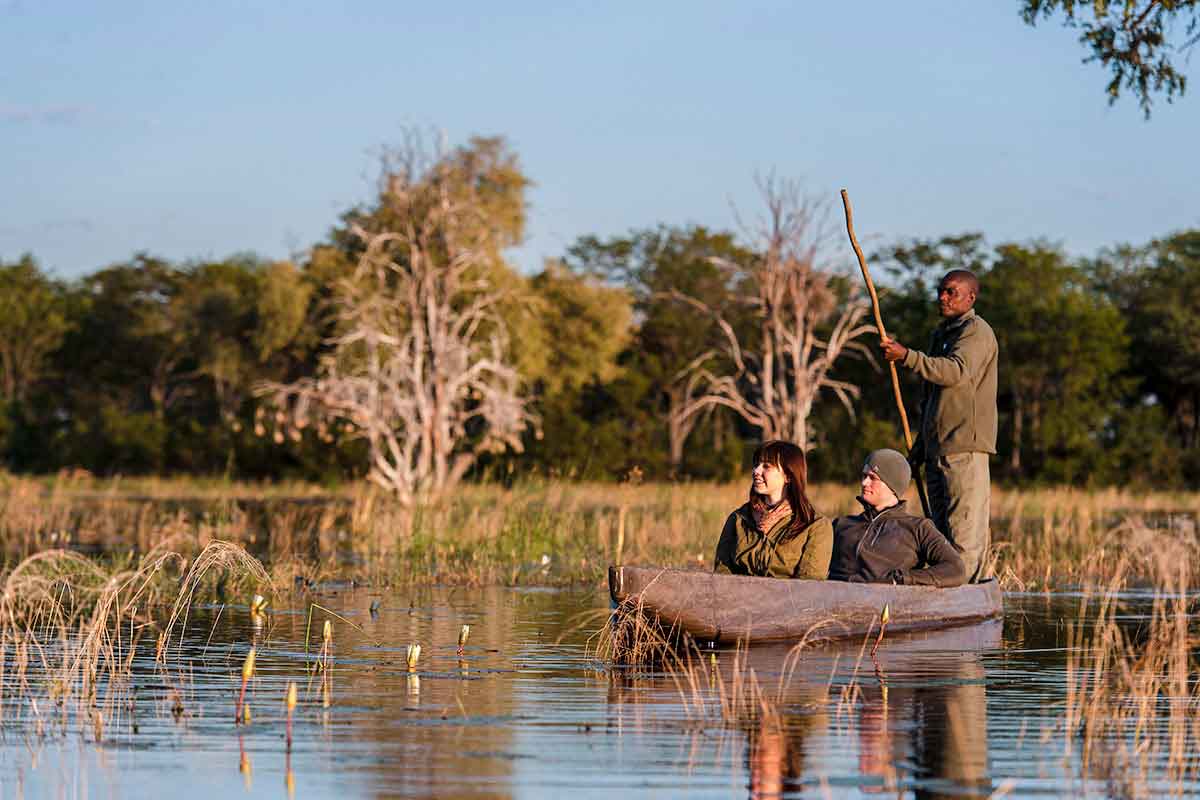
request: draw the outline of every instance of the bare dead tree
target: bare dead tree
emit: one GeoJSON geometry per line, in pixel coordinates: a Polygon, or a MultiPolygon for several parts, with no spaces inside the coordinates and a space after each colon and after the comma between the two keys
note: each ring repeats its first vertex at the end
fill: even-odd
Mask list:
{"type": "Polygon", "coordinates": [[[707,407],[722,406],[729,408],[760,429],[763,439],[787,439],[808,450],[810,443],[809,417],[820,390],[831,391],[853,416],[853,401],[861,394],[857,385],[831,377],[830,372],[840,357],[851,351],[873,360],[870,350],[855,339],[877,329],[862,322],[869,309],[858,295],[839,310],[830,273],[818,266],[821,249],[827,238],[825,204],[802,195],[796,183],[767,178],[756,181],[766,207],[766,217],[748,232],[757,255],[751,263],[725,265],[740,272],[749,293],[744,301],[751,307],[756,325],[754,343],[742,343],[733,324],[722,314],[693,297],[673,291],[675,297],[711,318],[722,334],[722,346],[695,359],[683,373],[693,399],[672,410],[672,424],[684,424],[707,407]],[[732,367],[719,373],[711,366],[719,353],[732,367]],[[832,321],[826,336],[821,336],[822,328],[832,321]]]}
{"type": "Polygon", "coordinates": [[[699,402],[706,394],[707,381],[701,367],[715,357],[716,353],[710,350],[703,353],[677,374],[665,388],[667,403],[666,415],[670,464],[673,472],[678,472],[682,465],[686,441],[706,413],[712,411],[715,405],[699,402]]]}
{"type": "Polygon", "coordinates": [[[294,439],[311,422],[323,439],[330,440],[330,426],[367,440],[371,481],[394,492],[404,504],[437,497],[455,486],[483,452],[521,449],[520,435],[531,418],[519,389],[519,375],[507,359],[507,330],[497,310],[507,294],[492,280],[495,253],[489,208],[479,198],[481,160],[426,157],[418,142],[412,141],[389,165],[382,193],[382,212],[370,216],[377,230],[356,222],[349,227],[365,246],[352,274],[343,282],[334,300],[338,325],[316,375],[285,384],[263,383],[256,390],[278,409],[274,417],[294,439]]]}

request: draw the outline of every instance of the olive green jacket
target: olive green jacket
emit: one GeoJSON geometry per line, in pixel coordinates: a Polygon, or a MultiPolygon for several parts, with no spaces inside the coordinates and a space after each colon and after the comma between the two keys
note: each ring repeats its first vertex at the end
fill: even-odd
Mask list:
{"type": "Polygon", "coordinates": [[[713,572],[784,578],[825,579],[828,574],[833,538],[833,529],[829,519],[818,516],[802,531],[791,540],[780,542],[781,537],[791,524],[791,517],[782,520],[765,533],[759,531],[747,502],[728,517],[717,545],[713,572]]]}
{"type": "Polygon", "coordinates": [[[911,451],[912,461],[932,461],[942,456],[968,452],[995,453],[997,432],[997,376],[998,344],[992,328],[971,309],[960,317],[942,322],[933,332],[929,355],[910,348],[901,363],[924,380],[921,407],[920,429],[911,451]]]}

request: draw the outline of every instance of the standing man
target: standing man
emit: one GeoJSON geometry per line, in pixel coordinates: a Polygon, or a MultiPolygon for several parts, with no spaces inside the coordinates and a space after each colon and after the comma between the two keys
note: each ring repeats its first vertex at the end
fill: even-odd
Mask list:
{"type": "Polygon", "coordinates": [[[928,354],[908,348],[896,340],[884,339],[880,345],[887,361],[899,362],[923,379],[920,427],[909,457],[914,466],[924,463],[933,523],[960,549],[970,583],[985,579],[984,563],[990,543],[990,479],[988,457],[996,452],[998,343],[990,325],[973,311],[980,288],[977,277],[967,270],[952,270],[943,277],[938,288],[938,303],[942,321],[934,330],[928,354]]]}

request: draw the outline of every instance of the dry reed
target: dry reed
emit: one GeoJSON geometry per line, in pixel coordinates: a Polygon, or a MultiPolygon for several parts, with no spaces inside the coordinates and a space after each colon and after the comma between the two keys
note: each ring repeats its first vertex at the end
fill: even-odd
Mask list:
{"type": "MultiPolygon", "coordinates": [[[[101,481],[65,477],[51,482],[8,478],[0,481],[0,550],[13,560],[51,548],[144,553],[170,539],[170,549],[190,557],[216,539],[236,543],[264,559],[277,588],[306,590],[332,578],[362,579],[373,583],[536,584],[600,583],[611,560],[679,566],[710,564],[716,537],[728,513],[745,500],[742,484],[596,484],[544,481],[513,486],[466,485],[441,502],[407,510],[373,487],[353,484],[332,492],[297,484],[269,486],[188,481],[101,481]]],[[[1138,521],[1168,537],[1194,535],[1200,514],[1200,494],[1058,489],[1013,490],[995,487],[992,494],[993,568],[1007,589],[1044,591],[1083,585],[1104,586],[1126,546],[1127,521],[1138,521]]],[[[820,483],[810,488],[814,505],[827,517],[857,511],[854,487],[820,483]]],[[[1151,577],[1133,570],[1125,574],[1129,582],[1151,577]]]]}
{"type": "Polygon", "coordinates": [[[1196,604],[1189,590],[1195,579],[1194,565],[1200,550],[1193,538],[1165,542],[1160,534],[1132,524],[1127,532],[1128,547],[1117,560],[1105,591],[1082,597],[1080,619],[1087,619],[1094,608],[1094,621],[1089,629],[1079,622],[1070,626],[1065,719],[1067,757],[1077,754],[1082,778],[1102,781],[1109,795],[1132,798],[1179,795],[1192,790],[1200,772],[1200,691],[1197,640],[1190,624],[1196,604]],[[1124,612],[1121,591],[1131,573],[1148,573],[1155,588],[1148,616],[1136,625],[1122,619],[1124,612]]]}
{"type": "Polygon", "coordinates": [[[63,730],[75,725],[101,739],[106,728],[119,724],[132,705],[130,694],[134,660],[148,631],[157,633],[157,652],[161,660],[169,629],[194,599],[199,576],[215,565],[249,567],[260,579],[267,573],[238,547],[216,542],[201,552],[180,587],[175,577],[189,561],[181,554],[157,546],[132,563],[108,566],[66,550],[45,550],[23,559],[0,577],[0,717],[9,711],[32,718],[37,726],[52,721],[63,730]],[[153,612],[168,605],[171,599],[175,600],[169,625],[160,629],[153,612]]]}

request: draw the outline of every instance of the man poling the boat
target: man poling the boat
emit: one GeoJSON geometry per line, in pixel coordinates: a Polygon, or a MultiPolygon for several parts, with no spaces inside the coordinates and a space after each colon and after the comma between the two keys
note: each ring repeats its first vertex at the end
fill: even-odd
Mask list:
{"type": "Polygon", "coordinates": [[[816,512],[807,496],[807,461],[802,449],[789,442],[774,440],[761,444],[754,454],[749,501],[729,515],[716,548],[713,571],[763,577],[825,579],[828,573],[833,534],[830,521],[816,512]]]}
{"type": "Polygon", "coordinates": [[[861,514],[836,518],[833,524],[834,532],[832,559],[829,571],[829,579],[854,582],[951,587],[962,585],[966,578],[964,563],[954,546],[941,534],[929,519],[908,513],[901,498],[911,481],[911,468],[904,455],[892,449],[880,449],[869,454],[863,466],[860,501],[865,509],[861,514]]]}
{"type": "Polygon", "coordinates": [[[970,583],[987,579],[986,557],[990,542],[990,493],[989,456],[996,453],[997,421],[997,377],[998,343],[992,328],[973,309],[981,287],[975,275],[967,270],[951,270],[939,282],[937,301],[942,320],[933,333],[928,354],[909,348],[891,338],[882,338],[881,349],[887,361],[906,367],[922,379],[921,423],[908,457],[915,468],[924,467],[930,503],[929,513],[938,529],[961,550],[970,583]]]}

